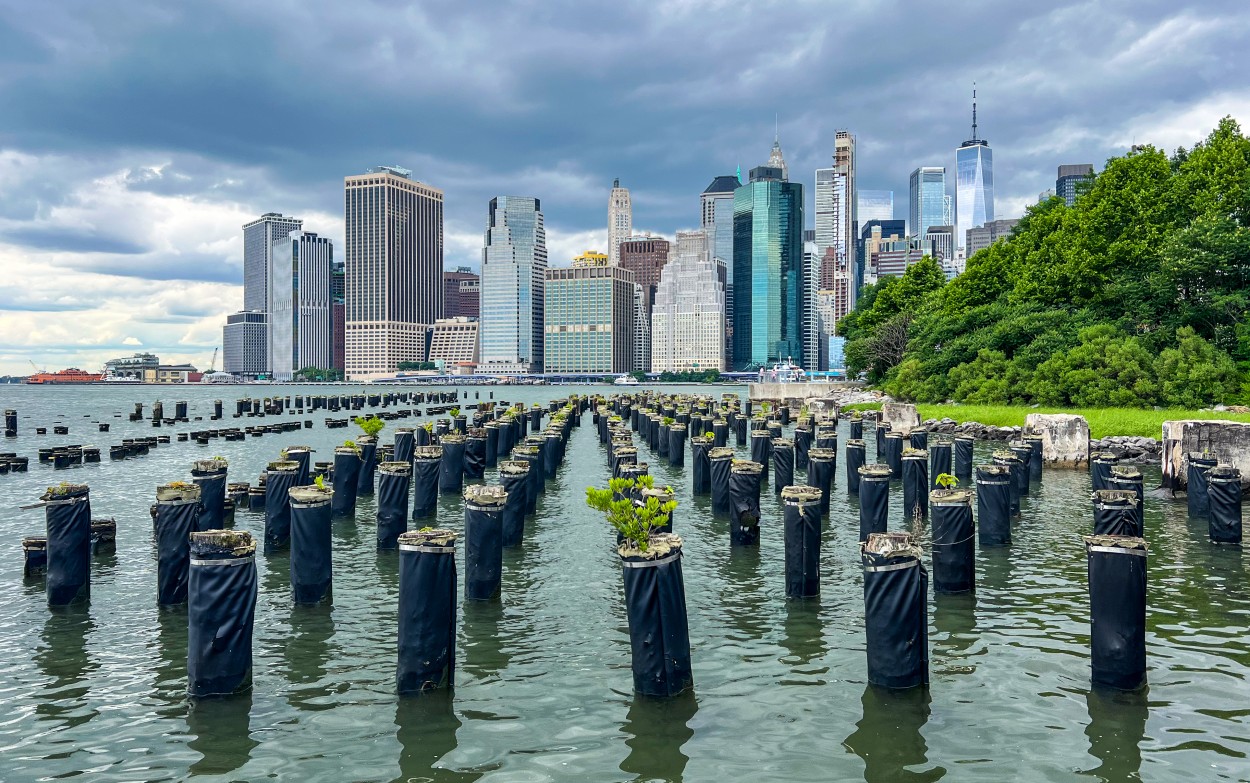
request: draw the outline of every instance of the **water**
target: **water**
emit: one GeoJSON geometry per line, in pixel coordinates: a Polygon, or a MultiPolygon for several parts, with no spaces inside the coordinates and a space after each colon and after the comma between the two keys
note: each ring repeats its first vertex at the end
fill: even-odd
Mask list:
{"type": "MultiPolygon", "coordinates": [[[[1242,550],[1210,546],[1203,523],[1187,521],[1183,502],[1148,500],[1145,531],[1151,544],[1147,694],[1090,693],[1085,559],[1081,539],[1092,520],[1085,472],[1047,470],[1041,489],[1025,500],[1011,550],[978,550],[978,592],[930,601],[931,687],[927,693],[883,693],[866,686],[856,504],[846,496],[841,453],[822,554],[822,597],[797,603],[784,599],[780,505],[766,485],[760,551],[730,551],[726,520],[712,518],[707,497],[691,498],[689,468],[672,470],[642,448],[654,476],[678,489],[677,531],[684,536],[695,693],[669,702],[634,698],[620,574],[606,522],[584,506],[583,487],[607,480],[607,462],[587,415],[527,531],[524,548],[506,553],[502,602],[461,606],[455,695],[399,700],[394,693],[397,554],[375,552],[372,500],[361,501],[356,523],[335,523],[334,608],[292,607],[286,557],[260,557],[253,692],[245,698],[190,704],[185,696],[185,612],[157,610],[149,507],[157,483],[187,478],[191,459],[219,454],[229,458],[231,480],[252,480],[283,446],[309,444],[321,460],[353,430],[325,430],[318,410],[315,429],[204,447],[176,442],[137,459],[59,471],[34,463],[36,448],[61,443],[117,444],[122,438],[214,426],[207,422],[157,429],[124,420],[135,402],[191,400],[191,416],[207,415],[212,398],[226,399],[227,426],[234,396],[277,394],[278,388],[0,388],[0,406],[20,409],[23,435],[2,448],[32,456],[31,473],[0,476],[0,779],[6,783],[88,775],[91,781],[239,780],[392,781],[870,780],[875,781],[1250,780],[1250,583],[1242,550]],[[42,532],[42,512],[16,510],[62,478],[91,484],[94,514],[118,518],[117,555],[95,560],[90,608],[53,612],[45,605],[42,582],[23,582],[20,537],[42,532]],[[34,437],[33,426],[69,423],[70,436],[34,437]],[[113,433],[96,434],[96,420],[110,421],[113,433]]],[[[565,394],[609,389],[531,387],[468,390],[527,403],[565,394]]],[[[459,530],[463,516],[459,498],[443,497],[438,522],[459,530]]],[[[240,511],[237,526],[260,536],[263,518],[240,511]]],[[[891,529],[902,529],[900,489],[891,494],[891,529]]],[[[1147,486],[1158,484],[1158,469],[1147,469],[1147,486]]],[[[315,390],[283,387],[283,395],[315,390]]]]}

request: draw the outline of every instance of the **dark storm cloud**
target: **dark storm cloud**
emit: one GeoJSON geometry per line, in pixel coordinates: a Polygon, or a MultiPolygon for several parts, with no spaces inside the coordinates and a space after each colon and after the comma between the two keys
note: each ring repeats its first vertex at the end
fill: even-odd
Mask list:
{"type": "MultiPolygon", "coordinates": [[[[1135,123],[1227,99],[1243,88],[1247,11],[1239,0],[1219,0],[1191,7],[1157,1],[1052,4],[884,2],[667,2],[663,4],[306,2],[234,0],[186,5],[154,1],[38,3],[0,0],[0,106],[6,107],[0,146],[39,156],[135,161],[146,151],[176,162],[159,170],[153,161],[127,169],[126,187],[159,195],[245,203],[255,211],[342,213],[342,177],[379,163],[397,163],[446,191],[448,231],[480,233],[488,198],[503,192],[542,197],[549,225],[569,233],[604,227],[608,187],[617,175],[634,191],[635,226],[669,232],[698,223],[697,195],[714,176],[757,165],[767,157],[776,117],[792,177],[810,185],[813,169],[829,162],[835,129],[847,128],[857,135],[859,188],[892,189],[901,215],[910,170],[918,165],[953,165],[953,150],[970,132],[970,85],[979,83],[982,134],[994,147],[999,204],[1020,203],[1053,184],[1055,165],[1072,162],[1101,163],[1134,136],[1135,123]]],[[[203,279],[238,279],[239,269],[218,261],[208,271],[179,269],[203,279]]],[[[168,275],[163,263],[110,268],[115,274],[168,275]]],[[[447,265],[478,261],[469,249],[448,253],[447,265]]],[[[0,216],[13,199],[32,209],[28,196],[0,194],[0,216]]]]}
{"type": "Polygon", "coordinates": [[[145,252],[146,248],[124,238],[106,235],[91,229],[59,228],[32,225],[13,228],[0,232],[0,241],[37,250],[65,251],[71,253],[128,254],[140,254],[145,252]]]}

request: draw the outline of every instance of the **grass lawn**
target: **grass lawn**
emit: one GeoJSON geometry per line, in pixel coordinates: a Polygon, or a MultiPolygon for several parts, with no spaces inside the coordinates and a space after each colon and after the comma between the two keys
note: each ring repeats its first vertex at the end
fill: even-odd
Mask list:
{"type": "MultiPolygon", "coordinates": [[[[961,423],[971,421],[994,426],[1023,426],[1027,413],[1066,413],[1084,416],[1089,424],[1092,438],[1096,439],[1114,435],[1144,436],[1160,440],[1163,421],[1183,419],[1223,419],[1250,423],[1250,415],[1225,412],[1176,409],[1155,410],[1151,409],[1116,408],[1090,409],[1068,409],[1041,407],[973,405],[917,405],[921,420],[949,418],[961,423]]],[[[844,410],[875,410],[881,407],[881,403],[866,403],[845,406],[844,410]]]]}

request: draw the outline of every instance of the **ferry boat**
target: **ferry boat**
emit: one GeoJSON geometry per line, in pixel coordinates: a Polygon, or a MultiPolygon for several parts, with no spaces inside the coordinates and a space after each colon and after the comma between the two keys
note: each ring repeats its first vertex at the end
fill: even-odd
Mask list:
{"type": "Polygon", "coordinates": [[[56,372],[39,372],[26,378],[26,384],[50,385],[67,384],[88,384],[102,381],[104,375],[97,373],[89,373],[77,368],[69,368],[56,372]]]}
{"type": "Polygon", "coordinates": [[[639,385],[639,381],[632,375],[622,375],[614,380],[614,385],[623,386],[630,386],[639,385]]]}
{"type": "Polygon", "coordinates": [[[106,373],[102,379],[103,382],[108,383],[139,384],[144,383],[141,378],[131,375],[106,373]]]}

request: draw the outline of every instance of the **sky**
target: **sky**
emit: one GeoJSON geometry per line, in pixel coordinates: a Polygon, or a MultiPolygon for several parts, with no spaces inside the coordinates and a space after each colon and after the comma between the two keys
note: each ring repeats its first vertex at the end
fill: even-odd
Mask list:
{"type": "Polygon", "coordinates": [[[305,229],[331,237],[342,259],[343,177],[379,164],[398,165],[445,192],[445,267],[478,266],[488,201],[495,195],[532,195],[542,199],[552,264],[564,264],[587,248],[606,249],[607,200],[613,177],[632,190],[635,230],[667,234],[699,225],[699,193],[717,176],[764,163],[777,131],[792,178],[808,183],[830,162],[837,129],[856,135],[858,188],[895,191],[896,217],[905,217],[908,174],[918,165],[944,165],[953,177],[954,150],[971,132],[970,92],[976,82],[980,134],[994,149],[998,217],[1016,217],[1053,183],[1059,163],[1102,163],[1138,142],[1170,149],[1200,141],[1226,114],[1250,123],[1250,7],[1242,0],[1007,3],[996,0],[901,0],[586,2],[403,2],[388,0],[195,0],[0,0],[0,375],[76,366],[97,371],[105,360],[142,350],[207,368],[227,314],[242,307],[242,224],[267,211],[302,217],[305,229]]]}

